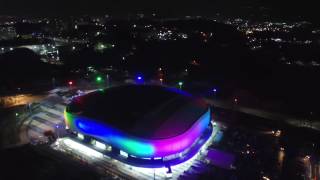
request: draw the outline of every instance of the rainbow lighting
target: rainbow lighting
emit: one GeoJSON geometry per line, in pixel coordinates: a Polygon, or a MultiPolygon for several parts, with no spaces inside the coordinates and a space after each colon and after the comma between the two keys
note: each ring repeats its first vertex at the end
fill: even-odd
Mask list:
{"type": "Polygon", "coordinates": [[[131,155],[147,158],[162,157],[181,152],[193,144],[194,142],[208,126],[210,123],[210,110],[208,110],[188,131],[183,134],[169,139],[157,140],[150,140],[134,137],[126,134],[122,132],[104,124],[96,122],[88,118],[73,115],[65,111],[64,112],[66,124],[69,128],[86,135],[94,137],[114,146],[126,152],[131,155]]]}
{"type": "MultiPolygon", "coordinates": [[[[128,132],[124,129],[118,128],[107,120],[98,120],[89,116],[96,112],[95,108],[87,114],[83,113],[88,104],[86,100],[76,99],[75,105],[73,110],[66,108],[64,112],[64,116],[67,129],[85,136],[85,137],[105,144],[112,147],[112,157],[117,159],[122,154],[128,155],[117,160],[136,166],[145,167],[161,167],[178,164],[188,160],[194,156],[208,140],[213,128],[211,124],[211,111],[209,107],[205,105],[198,105],[196,101],[194,102],[189,99],[183,99],[183,101],[175,102],[174,106],[178,109],[173,112],[161,109],[155,112],[160,112],[171,113],[166,116],[162,116],[161,121],[154,120],[156,124],[160,122],[161,128],[156,129],[140,128],[144,130],[157,133],[167,134],[170,131],[178,132],[167,136],[163,136],[159,135],[150,137],[128,132]],[[162,118],[172,118],[163,123],[162,118]],[[119,156],[115,155],[117,150],[119,156]],[[189,106],[184,104],[189,102],[189,106]],[[197,111],[191,113],[188,111],[197,111]],[[158,163],[154,166],[152,163],[158,163]],[[79,108],[77,103],[80,103],[79,108]],[[185,117],[190,119],[183,119],[185,117]],[[195,105],[191,103],[196,103],[195,105]]],[[[175,101],[177,96],[171,97],[172,92],[175,95],[181,91],[170,91],[170,99],[164,103],[171,107],[168,103],[175,101]]],[[[185,98],[185,94],[178,94],[179,97],[185,98]]],[[[138,122],[139,127],[146,124],[138,122]]],[[[95,100],[93,105],[97,104],[102,105],[95,100]]],[[[97,93],[108,93],[108,90],[97,93]]],[[[153,118],[147,120],[153,122],[153,118]]],[[[99,111],[96,116],[101,115],[99,111]]],[[[130,91],[133,95],[136,92],[130,91]]],[[[124,119],[123,123],[127,123],[124,119]]],[[[128,96],[123,99],[128,99],[128,96]]],[[[123,107],[120,102],[120,107],[123,107]]],[[[129,125],[129,130],[132,128],[129,125]]],[[[157,115],[151,117],[158,117],[157,115]]],[[[157,103],[155,106],[158,107],[157,103]]],[[[117,118],[117,113],[115,113],[117,118]]]]}

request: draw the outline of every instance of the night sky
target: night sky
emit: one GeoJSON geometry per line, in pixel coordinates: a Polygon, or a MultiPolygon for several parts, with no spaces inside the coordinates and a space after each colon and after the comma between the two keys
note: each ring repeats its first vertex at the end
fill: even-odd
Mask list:
{"type": "Polygon", "coordinates": [[[0,14],[23,15],[60,15],[85,14],[97,14],[106,13],[118,15],[126,15],[130,13],[144,12],[148,13],[154,11],[166,15],[200,15],[211,16],[219,12],[228,15],[241,15],[256,14],[261,15],[265,13],[270,14],[275,17],[294,19],[297,19],[302,16],[308,20],[319,20],[320,18],[318,11],[317,0],[302,0],[298,1],[294,0],[195,0],[191,1],[183,0],[49,0],[0,0],[0,14]]]}

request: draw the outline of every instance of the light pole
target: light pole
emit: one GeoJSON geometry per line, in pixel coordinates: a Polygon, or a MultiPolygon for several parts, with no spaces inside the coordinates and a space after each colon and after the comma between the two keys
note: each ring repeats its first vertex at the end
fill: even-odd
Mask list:
{"type": "Polygon", "coordinates": [[[215,96],[216,96],[217,90],[216,88],[212,88],[214,89],[212,90],[214,95],[215,96]]]}
{"type": "Polygon", "coordinates": [[[111,86],[110,85],[110,83],[109,74],[106,75],[106,79],[107,87],[111,86]]]}
{"type": "Polygon", "coordinates": [[[73,81],[69,81],[68,83],[69,87],[69,89],[72,89],[73,81]]]}
{"type": "Polygon", "coordinates": [[[139,84],[144,84],[144,78],[140,75],[139,74],[136,78],[136,83],[139,84]]]}
{"type": "Polygon", "coordinates": [[[183,84],[183,82],[181,80],[178,84],[181,91],[183,84]]]}
{"type": "Polygon", "coordinates": [[[59,126],[60,125],[56,124],[56,128],[58,137],[58,140],[60,138],[59,135],[59,126]]]}
{"type": "Polygon", "coordinates": [[[19,116],[20,114],[19,113],[15,113],[16,120],[19,121],[19,116]]]}

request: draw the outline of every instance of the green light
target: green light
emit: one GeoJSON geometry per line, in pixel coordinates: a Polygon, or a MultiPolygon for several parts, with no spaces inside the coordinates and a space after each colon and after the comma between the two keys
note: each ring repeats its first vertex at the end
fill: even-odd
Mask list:
{"type": "Polygon", "coordinates": [[[136,155],[141,155],[139,156],[148,155],[152,155],[154,152],[155,151],[153,146],[149,144],[125,138],[117,137],[118,138],[114,138],[121,144],[119,145],[123,147],[122,148],[127,150],[129,154],[130,153],[134,153],[136,155]]]}
{"type": "Polygon", "coordinates": [[[180,86],[184,85],[182,84],[184,83],[180,81],[178,84],[180,86]]]}
{"type": "Polygon", "coordinates": [[[96,77],[96,81],[99,82],[103,81],[102,80],[102,78],[103,77],[100,76],[96,77]]]}

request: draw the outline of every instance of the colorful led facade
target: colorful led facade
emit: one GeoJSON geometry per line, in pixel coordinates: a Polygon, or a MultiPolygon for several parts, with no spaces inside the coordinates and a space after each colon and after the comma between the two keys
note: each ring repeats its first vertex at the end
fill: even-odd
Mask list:
{"type": "Polygon", "coordinates": [[[210,122],[210,109],[204,114],[199,119],[189,130],[182,134],[178,136],[169,139],[153,140],[144,139],[136,137],[131,136],[125,133],[111,127],[105,124],[100,123],[88,118],[73,115],[65,111],[65,115],[66,121],[67,126],[72,129],[83,134],[94,137],[101,140],[110,145],[112,145],[126,152],[131,155],[146,158],[158,157],[162,157],[181,152],[185,149],[192,145],[197,138],[201,135],[208,126],[210,122]]]}
{"type": "Polygon", "coordinates": [[[64,113],[66,125],[72,132],[80,133],[90,139],[96,140],[112,147],[112,150],[118,150],[120,155],[125,153],[133,164],[141,167],[145,163],[149,163],[148,167],[151,167],[153,162],[157,161],[157,167],[164,166],[170,161],[170,164],[177,164],[190,158],[199,151],[201,147],[208,139],[212,131],[210,107],[197,98],[178,90],[168,89],[161,87],[136,86],[138,87],[122,87],[118,89],[114,89],[114,94],[107,95],[102,93],[108,93],[108,90],[97,92],[91,96],[87,96],[82,99],[75,99],[71,105],[68,105],[64,113]],[[134,97],[138,97],[140,89],[144,94],[150,91],[150,97],[154,97],[159,94],[163,97],[158,99],[159,104],[153,102],[147,98],[137,101],[134,97]],[[118,94],[118,97],[114,99],[124,102],[121,110],[122,103],[117,102],[116,111],[109,110],[115,105],[109,102],[115,102],[109,97],[113,97],[118,94]],[[143,108],[138,116],[131,116],[129,115],[136,112],[138,108],[132,110],[134,104],[143,108]],[[129,88],[133,98],[129,96],[123,97],[121,93],[125,93],[124,88],[129,88]],[[136,120],[123,120],[121,113],[125,113],[130,114],[126,117],[132,117],[136,120]],[[88,104],[92,106],[100,106],[99,108],[109,107],[105,110],[97,111],[98,107],[88,108],[88,104]],[[151,125],[157,128],[148,128],[145,124],[147,122],[151,125]],[[154,106],[151,108],[141,105],[144,103],[154,106]],[[133,124],[123,126],[124,124],[133,122],[133,124]],[[109,116],[117,121],[110,120],[109,116]],[[101,100],[104,96],[109,98],[101,100]],[[126,103],[131,102],[129,107],[126,103]],[[101,103],[96,103],[99,99],[101,103]],[[146,133],[140,133],[144,131],[145,129],[146,133]],[[142,162],[137,163],[140,159],[142,162]]]}

